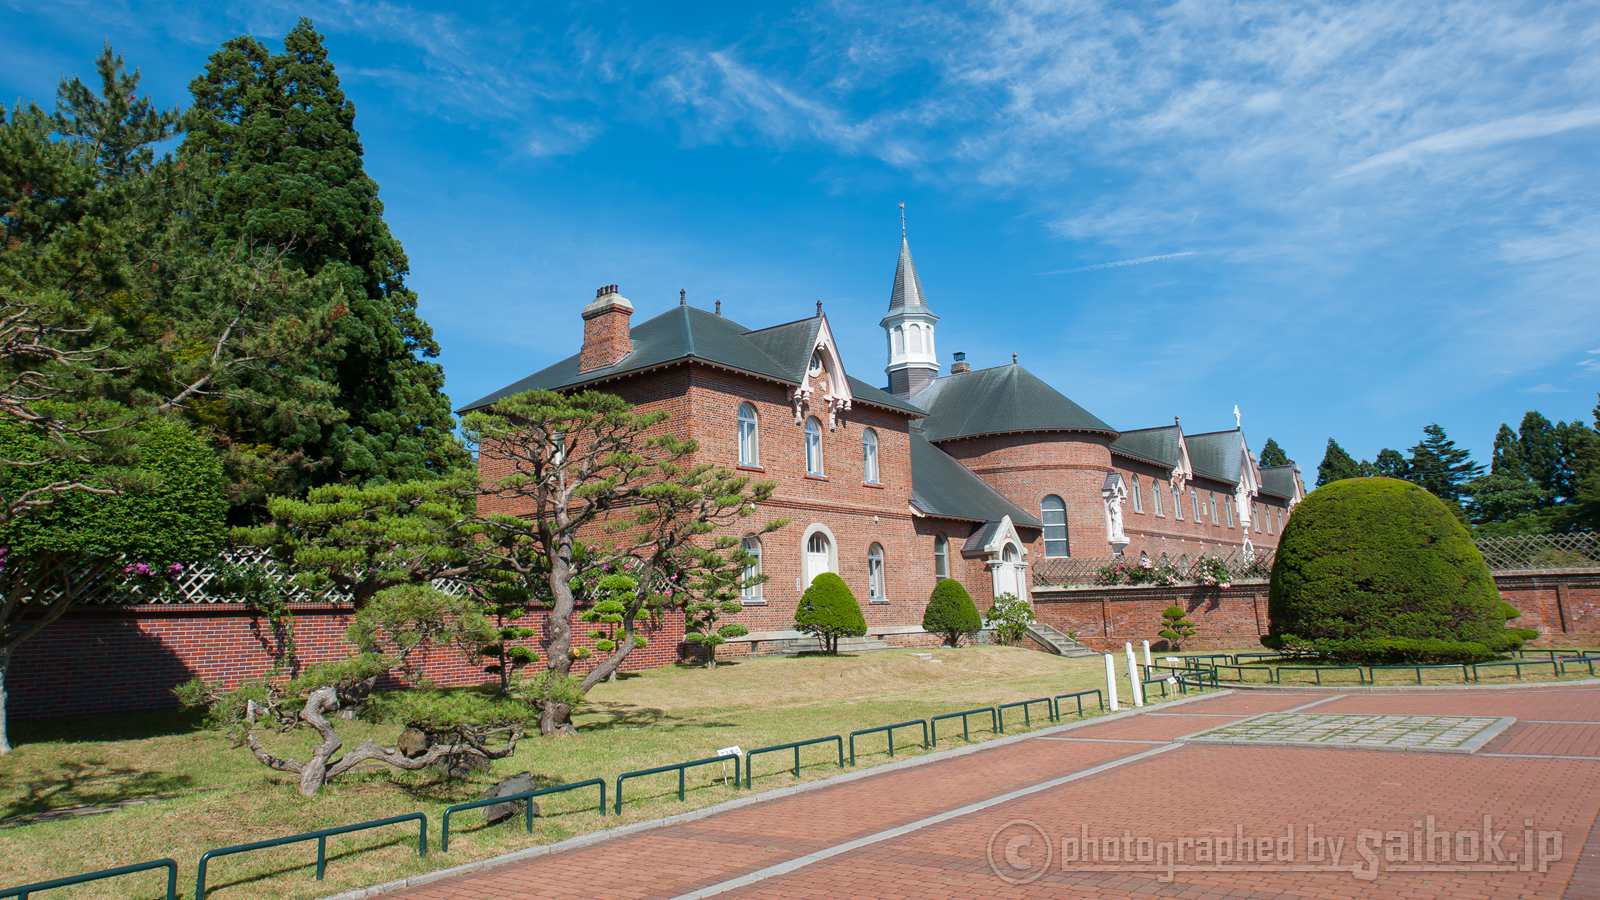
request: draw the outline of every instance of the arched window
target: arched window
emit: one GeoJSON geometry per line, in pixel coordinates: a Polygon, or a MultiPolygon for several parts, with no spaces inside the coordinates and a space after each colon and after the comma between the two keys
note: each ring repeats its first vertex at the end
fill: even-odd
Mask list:
{"type": "Polygon", "coordinates": [[[1045,552],[1046,557],[1066,557],[1070,555],[1066,506],[1062,498],[1056,495],[1048,495],[1043,500],[1041,506],[1045,552]]]}
{"type": "Polygon", "coordinates": [[[1253,508],[1255,512],[1254,521],[1254,530],[1258,533],[1263,532],[1263,525],[1262,521],[1264,510],[1261,504],[1254,504],[1253,508]]]}
{"type": "Polygon", "coordinates": [[[1210,516],[1211,520],[1214,525],[1220,524],[1217,500],[1214,492],[1208,492],[1209,506],[1210,516]]]}
{"type": "Polygon", "coordinates": [[[1202,518],[1202,512],[1198,494],[1196,489],[1190,488],[1190,499],[1195,523],[1200,523],[1202,518]]]}
{"type": "Polygon", "coordinates": [[[1139,513],[1143,513],[1143,498],[1140,478],[1137,474],[1133,474],[1131,482],[1132,486],[1131,493],[1132,504],[1134,512],[1139,513]]]}
{"type": "Polygon", "coordinates": [[[1225,508],[1227,527],[1231,529],[1235,525],[1234,502],[1232,497],[1226,497],[1224,502],[1225,508]]]}
{"type": "Polygon", "coordinates": [[[813,526],[805,541],[804,582],[807,585],[823,572],[835,571],[835,560],[832,541],[824,526],[813,526]]]}
{"type": "Polygon", "coordinates": [[[751,558],[743,571],[743,585],[741,589],[742,599],[747,603],[761,602],[763,594],[760,579],[762,572],[762,545],[759,538],[751,536],[743,539],[741,543],[742,550],[751,558]]]}
{"type": "Polygon", "coordinates": [[[1175,485],[1171,489],[1171,497],[1174,510],[1175,519],[1180,521],[1184,519],[1184,506],[1180,490],[1175,485]]]}
{"type": "Polygon", "coordinates": [[[879,455],[879,443],[877,434],[874,429],[868,428],[863,431],[863,481],[870,484],[878,484],[880,480],[879,455]]]}
{"type": "Polygon", "coordinates": [[[759,438],[759,422],[756,409],[753,404],[746,402],[739,405],[738,412],[738,431],[739,465],[755,468],[760,465],[759,438]]]}
{"type": "Polygon", "coordinates": [[[808,474],[815,476],[822,476],[824,472],[822,437],[822,428],[818,420],[814,417],[806,419],[805,428],[806,464],[808,474]]]}
{"type": "Polygon", "coordinates": [[[934,561],[936,578],[949,578],[949,542],[947,536],[939,535],[935,537],[934,548],[934,561]]]}
{"type": "Polygon", "coordinates": [[[1153,512],[1156,517],[1164,517],[1164,512],[1161,482],[1152,480],[1152,494],[1153,512]]]}
{"type": "Polygon", "coordinates": [[[810,360],[808,371],[810,375],[814,377],[822,374],[825,366],[823,352],[819,349],[814,352],[810,360]]]}
{"type": "Polygon", "coordinates": [[[892,351],[894,356],[900,356],[904,354],[905,350],[905,338],[904,329],[900,326],[896,326],[892,331],[892,351]]]}
{"type": "Polygon", "coordinates": [[[884,554],[881,545],[874,543],[868,549],[868,586],[869,602],[883,602],[887,599],[885,593],[884,554]]]}

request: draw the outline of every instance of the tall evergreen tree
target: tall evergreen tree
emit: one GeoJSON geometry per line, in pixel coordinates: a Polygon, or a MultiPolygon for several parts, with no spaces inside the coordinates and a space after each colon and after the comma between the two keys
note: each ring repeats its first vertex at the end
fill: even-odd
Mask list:
{"type": "Polygon", "coordinates": [[[1266,467],[1287,465],[1290,461],[1285,452],[1275,440],[1269,437],[1262,449],[1259,458],[1259,465],[1266,467]]]}
{"type": "Polygon", "coordinates": [[[1556,427],[1543,415],[1535,411],[1528,411],[1523,418],[1519,430],[1519,442],[1525,474],[1546,491],[1553,495],[1558,493],[1558,485],[1560,481],[1561,457],[1560,437],[1556,427]]]}
{"type": "Polygon", "coordinates": [[[1502,423],[1494,440],[1490,469],[1491,474],[1525,478],[1527,473],[1522,456],[1521,441],[1517,434],[1506,424],[1502,423]]]}
{"type": "Polygon", "coordinates": [[[54,121],[58,132],[64,140],[85,146],[99,169],[103,182],[116,183],[150,170],[155,164],[155,145],[175,135],[179,119],[178,111],[157,109],[149,98],[138,96],[139,73],[126,71],[124,60],[107,43],[95,63],[100,82],[99,94],[75,77],[60,84],[54,121]]]}
{"type": "Polygon", "coordinates": [[[344,94],[321,37],[304,18],[286,35],[283,52],[274,54],[248,35],[232,39],[210,58],[205,73],[190,84],[194,102],[185,119],[188,132],[178,158],[196,174],[205,203],[194,211],[197,229],[215,247],[272,245],[286,249],[289,262],[337,291],[343,305],[329,349],[334,359],[319,373],[347,418],[308,437],[301,449],[305,460],[327,460],[325,469],[306,465],[299,475],[305,483],[385,481],[425,477],[465,464],[467,455],[455,436],[432,331],[417,313],[417,295],[405,285],[409,261],[383,220],[377,185],[365,172],[353,105],[344,94]]]}
{"type": "Polygon", "coordinates": [[[1377,476],[1406,480],[1411,480],[1411,466],[1405,457],[1397,451],[1390,448],[1383,448],[1378,454],[1371,466],[1371,473],[1377,476]]]}
{"type": "Polygon", "coordinates": [[[1437,423],[1425,426],[1423,440],[1411,448],[1409,464],[1412,481],[1452,504],[1459,504],[1466,484],[1482,474],[1483,467],[1471,461],[1470,451],[1456,446],[1437,423]]]}
{"type": "Polygon", "coordinates": [[[1318,486],[1348,478],[1359,477],[1363,474],[1359,463],[1344,450],[1331,436],[1328,441],[1324,457],[1318,468],[1318,486]]]}

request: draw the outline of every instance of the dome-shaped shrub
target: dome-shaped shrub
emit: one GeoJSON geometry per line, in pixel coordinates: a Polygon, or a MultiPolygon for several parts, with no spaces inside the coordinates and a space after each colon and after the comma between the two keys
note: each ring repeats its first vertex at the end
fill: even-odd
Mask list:
{"type": "Polygon", "coordinates": [[[981,630],[982,622],[973,599],[961,583],[954,579],[946,578],[938,581],[925,609],[922,626],[926,632],[943,636],[946,644],[952,647],[957,646],[962,636],[976,633],[981,630]]]}
{"type": "Polygon", "coordinates": [[[1366,662],[1401,661],[1452,661],[1482,659],[1519,645],[1531,632],[1505,629],[1500,597],[1488,568],[1465,527],[1440,499],[1412,483],[1386,478],[1357,478],[1338,481],[1314,490],[1294,511],[1281,536],[1272,572],[1269,607],[1272,631],[1262,642],[1277,649],[1366,662]]]}
{"type": "Polygon", "coordinates": [[[866,623],[856,598],[842,579],[836,573],[824,572],[816,577],[806,590],[797,606],[795,623],[797,630],[817,636],[822,642],[826,653],[836,654],[838,639],[844,636],[864,636],[867,632],[866,623]]]}

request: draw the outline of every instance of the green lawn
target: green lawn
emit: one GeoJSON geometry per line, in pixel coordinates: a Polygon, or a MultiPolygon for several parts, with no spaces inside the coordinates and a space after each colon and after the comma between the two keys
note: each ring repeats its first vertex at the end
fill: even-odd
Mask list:
{"type": "MultiPolygon", "coordinates": [[[[877,652],[853,657],[766,658],[725,663],[715,671],[667,667],[599,686],[578,718],[578,736],[526,739],[513,757],[495,763],[492,773],[464,782],[376,767],[309,800],[299,796],[289,775],[269,771],[228,740],[178,715],[128,715],[17,726],[21,746],[0,761],[0,887],[165,856],[178,860],[183,894],[192,893],[195,861],[205,849],[419,810],[429,815],[431,851],[426,861],[415,858],[413,826],[331,839],[327,879],[319,884],[312,877],[315,844],[304,844],[217,860],[207,881],[218,896],[313,897],[718,802],[738,795],[710,767],[690,772],[688,802],[677,802],[674,774],[628,782],[623,815],[597,816],[593,790],[545,798],[532,837],[523,832],[520,819],[486,830],[476,811],[456,817],[449,854],[437,853],[439,813],[448,804],[480,797],[489,783],[526,768],[548,785],[599,777],[610,787],[619,772],[710,755],[725,746],[756,747],[1072,690],[1104,686],[1101,659],[1069,660],[1021,648],[977,647],[954,650],[877,652]],[[141,801],[106,813],[19,824],[21,818],[77,807],[101,807],[130,800],[141,801]]],[[[157,896],[157,876],[145,873],[77,895],[157,896]]],[[[759,758],[757,790],[793,783],[784,753],[759,758]]],[[[368,737],[392,742],[396,729],[356,721],[340,725],[347,748],[368,737]]],[[[805,750],[804,780],[838,773],[830,747],[805,750]]],[[[271,738],[268,749],[294,756],[311,743],[308,734],[271,738]]],[[[861,766],[885,762],[881,737],[862,744],[861,766]]],[[[897,734],[898,754],[920,753],[911,729],[897,734]]],[[[1007,715],[1008,732],[1021,728],[1020,710],[1007,715]]],[[[1044,723],[1035,708],[1034,728],[1044,723]]]]}

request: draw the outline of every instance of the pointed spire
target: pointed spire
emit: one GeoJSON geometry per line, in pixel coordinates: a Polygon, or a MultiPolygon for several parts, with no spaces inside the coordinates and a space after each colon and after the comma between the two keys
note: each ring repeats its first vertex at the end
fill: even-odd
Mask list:
{"type": "Polygon", "coordinates": [[[902,200],[900,207],[902,238],[898,262],[891,293],[890,313],[902,311],[928,311],[924,293],[912,257],[907,237],[905,213],[905,205],[902,200]]]}

